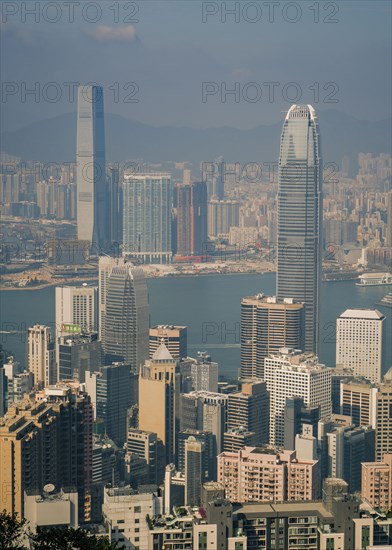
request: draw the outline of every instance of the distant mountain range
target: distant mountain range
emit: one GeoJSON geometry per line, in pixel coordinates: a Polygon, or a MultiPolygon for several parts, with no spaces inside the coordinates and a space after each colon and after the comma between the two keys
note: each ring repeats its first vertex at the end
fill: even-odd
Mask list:
{"type": "MultiPolygon", "coordinates": [[[[151,163],[161,163],[167,161],[189,161],[197,168],[202,160],[209,161],[222,154],[227,162],[276,162],[279,152],[279,142],[283,121],[273,125],[261,125],[249,130],[243,130],[227,127],[200,129],[193,129],[189,127],[156,127],[125,118],[119,115],[107,114],[105,118],[106,130],[106,152],[107,162],[123,162],[129,159],[143,159],[151,163]]],[[[391,151],[391,119],[376,121],[364,121],[334,110],[327,110],[318,112],[324,162],[334,162],[341,166],[341,161],[344,155],[349,156],[351,169],[356,167],[357,156],[359,152],[367,152],[377,154],[391,151]]],[[[76,113],[71,113],[33,123],[14,131],[4,132],[0,134],[2,152],[20,157],[24,160],[39,160],[43,162],[74,162],[76,153],[76,113]]]]}

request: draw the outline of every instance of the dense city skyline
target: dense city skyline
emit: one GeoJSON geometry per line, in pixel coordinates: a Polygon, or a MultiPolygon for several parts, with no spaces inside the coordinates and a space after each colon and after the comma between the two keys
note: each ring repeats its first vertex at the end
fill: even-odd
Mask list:
{"type": "Polygon", "coordinates": [[[7,106],[0,153],[0,314],[0,546],[6,548],[76,547],[105,550],[374,550],[392,547],[392,167],[387,126],[390,69],[386,71],[389,5],[381,2],[165,2],[3,2],[2,39],[15,48],[7,55],[1,107],[7,106]],[[21,82],[15,81],[23,64],[25,71],[21,82]]]}

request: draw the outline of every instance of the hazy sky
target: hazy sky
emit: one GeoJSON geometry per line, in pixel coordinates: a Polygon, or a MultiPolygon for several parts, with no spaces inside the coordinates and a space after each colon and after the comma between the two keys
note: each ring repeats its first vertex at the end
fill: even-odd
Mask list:
{"type": "Polygon", "coordinates": [[[73,4],[74,21],[70,22],[70,1],[46,2],[2,2],[1,70],[3,83],[1,108],[4,115],[3,129],[19,127],[34,120],[51,117],[77,109],[66,82],[97,82],[105,87],[105,110],[150,124],[202,127],[227,125],[242,128],[277,122],[293,101],[311,103],[318,109],[333,108],[360,118],[374,120],[390,117],[391,71],[391,2],[385,1],[279,2],[275,7],[272,22],[272,2],[202,2],[194,0],[121,2],[88,2],[84,0],[73,4]],[[23,96],[24,88],[33,88],[39,82],[39,96],[23,96]],[[34,4],[40,8],[36,16],[23,13],[34,4]],[[209,82],[210,95],[202,97],[203,82],[209,82]],[[237,83],[237,96],[224,94],[224,88],[233,89],[237,83]],[[237,15],[224,13],[224,6],[229,10],[237,9],[237,15]],[[62,100],[53,101],[57,93],[62,100]],[[277,83],[273,88],[267,82],[277,83]]]}

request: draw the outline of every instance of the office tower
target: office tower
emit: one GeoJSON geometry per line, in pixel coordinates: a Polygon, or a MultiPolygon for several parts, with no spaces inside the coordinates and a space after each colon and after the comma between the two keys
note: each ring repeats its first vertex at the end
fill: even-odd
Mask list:
{"type": "Polygon", "coordinates": [[[24,492],[31,490],[42,490],[49,482],[59,488],[75,487],[78,493],[78,520],[79,524],[89,521],[91,492],[92,442],[92,431],[93,415],[89,396],[63,385],[58,385],[45,388],[40,401],[28,399],[10,407],[0,425],[0,453],[1,457],[0,480],[0,494],[2,505],[10,514],[18,513],[21,518],[24,514],[24,492]]]}
{"type": "Polygon", "coordinates": [[[188,394],[180,394],[180,401],[179,413],[180,421],[180,432],[189,429],[207,431],[213,433],[215,438],[217,453],[223,452],[223,437],[227,424],[227,407],[228,395],[218,393],[206,392],[192,392],[188,394]]]}
{"type": "Polygon", "coordinates": [[[241,378],[264,378],[264,359],[270,355],[277,352],[283,347],[290,347],[296,349],[304,349],[304,305],[288,298],[278,300],[275,296],[267,297],[261,293],[255,296],[242,298],[241,307],[241,369],[240,374],[241,378]]]}
{"type": "Polygon", "coordinates": [[[294,396],[303,398],[304,404],[311,408],[320,405],[320,420],[327,420],[331,414],[331,373],[330,369],[319,363],[317,357],[313,354],[304,354],[297,350],[282,348],[279,353],[265,359],[265,378],[270,401],[270,434],[269,441],[270,445],[283,446],[284,442],[285,409],[286,399],[294,396]]]}
{"type": "Polygon", "coordinates": [[[311,408],[306,407],[302,397],[291,397],[286,399],[284,415],[284,440],[283,444],[284,448],[289,450],[297,448],[295,446],[296,436],[302,433],[303,425],[310,426],[312,436],[316,438],[318,424],[320,417],[320,407],[317,405],[311,408]]]}
{"type": "Polygon", "coordinates": [[[355,378],[351,369],[347,369],[336,367],[332,369],[331,387],[332,395],[332,414],[341,414],[340,399],[341,389],[341,385],[346,383],[355,378]]]}
{"type": "Polygon", "coordinates": [[[347,309],[337,320],[336,347],[336,364],[344,367],[352,369],[355,375],[363,376],[376,383],[381,382],[383,359],[383,342],[385,339],[385,316],[377,310],[363,309],[347,309]]]}
{"type": "Polygon", "coordinates": [[[211,199],[208,203],[208,237],[215,238],[222,234],[227,235],[230,231],[230,227],[239,227],[240,202],[233,200],[225,200],[211,199]]]}
{"type": "Polygon", "coordinates": [[[110,273],[107,285],[105,312],[105,332],[103,338],[103,348],[108,362],[119,361],[124,361],[130,364],[132,370],[137,371],[139,367],[148,357],[148,338],[149,322],[148,291],[145,277],[142,269],[128,264],[113,267],[110,273]]]}
{"type": "Polygon", "coordinates": [[[177,362],[171,355],[163,342],[161,344],[151,359],[145,361],[145,364],[141,366],[139,374],[139,429],[154,432],[162,442],[165,448],[165,463],[168,464],[174,461],[176,441],[176,413],[178,394],[178,390],[176,380],[176,370],[177,362]]]}
{"type": "Polygon", "coordinates": [[[85,284],[79,287],[66,286],[64,287],[56,287],[55,291],[56,315],[56,326],[57,336],[68,333],[71,334],[76,331],[91,332],[98,331],[98,288],[85,284]]]}
{"type": "Polygon", "coordinates": [[[92,390],[92,394],[95,398],[96,418],[103,422],[107,436],[113,440],[118,446],[122,446],[125,442],[127,438],[127,410],[131,404],[131,378],[129,364],[125,363],[113,363],[113,364],[100,367],[99,371],[95,377],[91,376],[92,372],[86,372],[86,389],[88,393],[92,390]]]}
{"type": "Polygon", "coordinates": [[[305,342],[304,351],[318,353],[319,293],[321,262],[321,237],[322,209],[321,188],[322,178],[318,127],[315,110],[309,105],[293,105],[287,113],[282,132],[279,158],[278,213],[277,278],[277,298],[289,298],[305,303],[305,342]]]}
{"type": "Polygon", "coordinates": [[[328,477],[339,477],[343,479],[347,482],[349,488],[349,492],[353,493],[361,490],[361,463],[367,461],[374,460],[374,453],[375,431],[370,427],[336,426],[327,433],[328,457],[328,477]]]}
{"type": "Polygon", "coordinates": [[[195,506],[200,505],[201,495],[201,490],[202,482],[204,481],[202,468],[203,464],[202,456],[203,450],[203,442],[197,441],[195,437],[191,436],[185,441],[185,505],[195,506]]]}
{"type": "Polygon", "coordinates": [[[227,419],[227,427],[228,431],[235,428],[243,428],[255,434],[257,445],[262,445],[268,443],[269,421],[269,398],[267,390],[266,382],[259,380],[251,380],[242,382],[241,391],[228,394],[227,419]]]}
{"type": "Polygon", "coordinates": [[[34,384],[44,386],[54,384],[57,380],[54,343],[52,339],[50,327],[41,325],[35,325],[28,329],[27,355],[28,363],[28,370],[34,374],[34,384]]]}
{"type": "Polygon", "coordinates": [[[107,216],[108,228],[107,230],[108,240],[112,248],[113,249],[118,252],[120,244],[122,243],[122,215],[123,207],[122,192],[123,192],[120,180],[119,168],[114,165],[109,165],[107,170],[108,184],[108,195],[107,216]]]}
{"type": "Polygon", "coordinates": [[[149,329],[149,357],[151,358],[161,343],[162,339],[173,358],[177,358],[182,359],[187,357],[187,326],[161,325],[157,325],[149,329]]]}
{"type": "Polygon", "coordinates": [[[127,453],[137,455],[146,461],[148,472],[148,483],[157,485],[162,483],[164,475],[164,467],[162,454],[161,450],[162,444],[158,439],[156,433],[133,428],[128,428],[126,447],[127,453]]]}
{"type": "Polygon", "coordinates": [[[295,451],[288,451],[284,450],[278,453],[270,450],[253,447],[247,447],[236,452],[224,452],[218,456],[218,482],[224,483],[226,498],[232,502],[253,502],[293,500],[312,500],[318,497],[319,476],[318,461],[314,460],[298,460],[295,451]]]}
{"type": "Polygon", "coordinates": [[[123,186],[123,254],[128,255],[144,263],[170,263],[172,254],[171,216],[172,206],[172,187],[170,174],[150,173],[148,174],[138,174],[124,175],[123,186]]]}
{"type": "Polygon", "coordinates": [[[180,256],[199,256],[203,254],[207,240],[207,188],[205,182],[192,182],[188,184],[180,184],[176,186],[176,195],[177,199],[176,203],[177,219],[177,238],[176,253],[180,256]]]}
{"type": "Polygon", "coordinates": [[[76,156],[77,164],[77,230],[78,240],[87,241],[95,247],[94,253],[104,248],[106,236],[106,210],[105,206],[106,190],[105,141],[103,94],[103,88],[99,86],[79,86],[78,91],[77,136],[77,152],[76,156]]]}
{"type": "Polygon", "coordinates": [[[58,339],[57,347],[58,363],[58,377],[59,381],[66,380],[77,380],[81,383],[85,382],[86,371],[96,370],[102,365],[102,347],[101,343],[98,339],[97,333],[81,333],[77,334],[62,336],[58,339]]]}
{"type": "Polygon", "coordinates": [[[193,429],[188,429],[179,432],[177,436],[177,453],[176,457],[177,459],[178,471],[185,475],[185,443],[191,436],[202,445],[202,474],[203,480],[212,480],[216,479],[216,461],[217,455],[216,446],[216,442],[214,434],[210,432],[193,429]]]}
{"type": "Polygon", "coordinates": [[[340,388],[340,410],[341,414],[351,417],[353,425],[358,426],[362,426],[371,425],[375,428],[376,412],[376,401],[378,390],[375,384],[364,378],[362,379],[353,379],[341,383],[340,388]]]}
{"type": "Polygon", "coordinates": [[[98,264],[99,274],[98,298],[99,336],[100,340],[104,341],[105,327],[105,314],[106,310],[107,288],[109,277],[114,266],[124,266],[126,263],[123,257],[110,257],[110,256],[99,256],[99,266],[98,264]]]}
{"type": "Polygon", "coordinates": [[[235,452],[245,447],[252,447],[257,445],[257,438],[254,432],[249,431],[245,428],[239,427],[241,428],[233,428],[224,433],[224,443],[223,448],[224,452],[235,452]]]}
{"type": "Polygon", "coordinates": [[[361,496],[372,506],[385,512],[391,511],[392,505],[392,454],[385,454],[382,461],[376,462],[362,462],[362,479],[361,496]]]}
{"type": "Polygon", "coordinates": [[[217,392],[218,388],[218,371],[219,367],[218,363],[211,361],[211,356],[204,352],[198,352],[196,361],[191,364],[191,374],[193,390],[198,391],[217,392]]]}

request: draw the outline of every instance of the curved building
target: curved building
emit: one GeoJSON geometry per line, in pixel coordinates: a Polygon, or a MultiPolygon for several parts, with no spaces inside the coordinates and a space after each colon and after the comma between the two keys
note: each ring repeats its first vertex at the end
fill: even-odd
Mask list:
{"type": "Polygon", "coordinates": [[[304,351],[318,352],[318,311],[321,263],[321,252],[320,241],[322,217],[320,140],[315,110],[309,105],[293,105],[288,111],[283,127],[281,139],[279,163],[277,268],[277,295],[279,299],[290,298],[305,304],[304,339],[304,351]]]}

